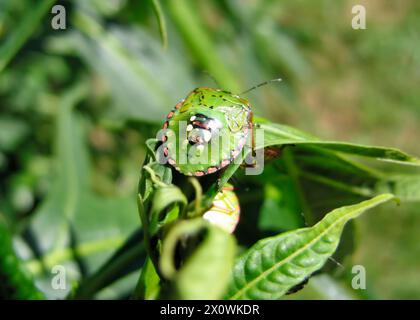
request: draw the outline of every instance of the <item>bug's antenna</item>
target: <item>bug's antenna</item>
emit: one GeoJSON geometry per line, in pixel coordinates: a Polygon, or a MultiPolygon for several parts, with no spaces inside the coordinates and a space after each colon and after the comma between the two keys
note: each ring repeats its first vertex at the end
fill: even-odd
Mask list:
{"type": "Polygon", "coordinates": [[[218,82],[212,74],[206,70],[201,71],[208,76],[210,78],[211,78],[218,88],[220,88],[220,84],[218,82]]]}
{"type": "Polygon", "coordinates": [[[261,83],[250,88],[239,94],[241,94],[241,95],[249,92],[260,87],[268,84],[272,82],[279,82],[283,80],[280,78],[275,78],[277,79],[272,79],[261,83]]]}

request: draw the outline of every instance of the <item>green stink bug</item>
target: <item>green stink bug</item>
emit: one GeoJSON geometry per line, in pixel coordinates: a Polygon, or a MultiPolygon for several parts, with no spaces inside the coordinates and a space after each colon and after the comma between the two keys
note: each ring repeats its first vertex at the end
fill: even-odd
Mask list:
{"type": "Polygon", "coordinates": [[[163,127],[165,131],[160,139],[163,143],[160,149],[169,164],[182,174],[200,176],[213,173],[227,166],[238,156],[250,138],[252,139],[252,113],[250,104],[247,100],[227,91],[205,87],[200,87],[192,91],[184,100],[180,101],[168,115],[163,127]]]}

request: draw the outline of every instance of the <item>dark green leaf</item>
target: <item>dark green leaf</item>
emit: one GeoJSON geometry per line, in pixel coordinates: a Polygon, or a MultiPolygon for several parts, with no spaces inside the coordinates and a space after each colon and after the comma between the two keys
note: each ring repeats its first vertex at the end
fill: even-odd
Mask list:
{"type": "Polygon", "coordinates": [[[20,259],[16,255],[13,248],[11,235],[2,220],[0,218],[0,299],[43,299],[44,297],[42,293],[35,287],[33,280],[20,259]]]}
{"type": "Polygon", "coordinates": [[[77,87],[64,96],[60,105],[57,124],[56,147],[56,153],[57,169],[54,174],[53,188],[29,224],[29,230],[38,242],[31,244],[39,250],[40,257],[33,257],[28,262],[29,268],[36,276],[43,289],[51,297],[62,297],[66,292],[58,290],[52,290],[50,279],[55,275],[50,272],[52,267],[59,264],[65,266],[67,271],[68,281],[78,280],[84,272],[90,274],[110,257],[113,251],[123,243],[127,236],[139,223],[135,207],[135,200],[127,197],[102,198],[92,192],[89,185],[89,162],[81,123],[73,111],[73,106],[85,95],[85,88],[77,87]]]}

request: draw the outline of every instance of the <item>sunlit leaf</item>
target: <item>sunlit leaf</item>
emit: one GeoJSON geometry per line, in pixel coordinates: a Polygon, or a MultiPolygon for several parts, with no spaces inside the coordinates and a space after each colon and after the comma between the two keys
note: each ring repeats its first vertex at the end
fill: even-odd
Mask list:
{"type": "Polygon", "coordinates": [[[172,278],[172,283],[171,285],[173,298],[182,299],[221,299],[228,284],[230,277],[235,255],[235,241],[233,236],[220,228],[204,222],[205,221],[200,219],[181,222],[172,229],[165,240],[161,260],[163,271],[172,278]],[[179,270],[174,270],[174,265],[175,253],[176,243],[188,234],[190,236],[197,235],[203,231],[203,239],[199,242],[198,247],[194,248],[192,253],[188,256],[179,270]],[[217,275],[217,281],[214,280],[217,275]]]}
{"type": "Polygon", "coordinates": [[[326,261],[335,251],[339,243],[341,234],[344,226],[349,220],[357,217],[365,211],[393,198],[391,194],[384,194],[358,204],[336,209],[325,216],[323,220],[312,227],[292,231],[273,237],[260,240],[237,260],[234,268],[233,279],[227,295],[227,299],[278,299],[294,286],[298,284],[324,265],[326,261]]]}

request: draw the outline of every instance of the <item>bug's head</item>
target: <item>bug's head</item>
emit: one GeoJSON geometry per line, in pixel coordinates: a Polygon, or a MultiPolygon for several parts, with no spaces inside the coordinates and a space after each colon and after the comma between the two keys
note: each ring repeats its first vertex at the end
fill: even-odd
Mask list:
{"type": "MultiPolygon", "coordinates": [[[[194,89],[183,102],[179,112],[182,114],[187,112],[190,117],[198,116],[204,116],[215,119],[220,123],[227,124],[232,132],[237,132],[243,129],[244,126],[247,126],[250,120],[251,106],[247,100],[229,92],[224,90],[204,87],[194,89]]],[[[219,124],[213,123],[214,127],[219,124]]]]}

